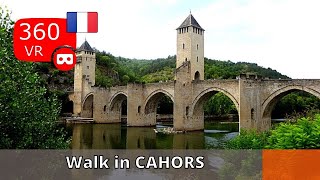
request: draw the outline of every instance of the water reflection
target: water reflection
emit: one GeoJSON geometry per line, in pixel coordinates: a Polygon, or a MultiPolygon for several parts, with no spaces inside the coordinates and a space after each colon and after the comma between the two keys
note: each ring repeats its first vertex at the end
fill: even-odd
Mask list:
{"type": "Polygon", "coordinates": [[[157,125],[157,127],[126,127],[119,124],[76,124],[70,125],[72,132],[72,149],[201,149],[222,148],[226,141],[234,137],[238,134],[238,123],[232,123],[222,124],[220,123],[205,123],[205,131],[191,132],[180,134],[169,134],[155,133],[154,128],[163,128],[168,126],[166,125],[157,125]]]}

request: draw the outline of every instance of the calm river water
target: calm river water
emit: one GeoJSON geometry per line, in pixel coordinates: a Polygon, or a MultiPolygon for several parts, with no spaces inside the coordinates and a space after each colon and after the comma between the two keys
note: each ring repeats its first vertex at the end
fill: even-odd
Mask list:
{"type": "Polygon", "coordinates": [[[72,137],[71,149],[218,149],[223,147],[226,141],[238,135],[238,123],[219,123],[205,122],[205,130],[200,132],[191,132],[180,134],[171,134],[155,133],[154,129],[158,129],[167,127],[171,127],[173,125],[159,124],[155,127],[129,127],[119,124],[68,124],[67,127],[72,137]]]}

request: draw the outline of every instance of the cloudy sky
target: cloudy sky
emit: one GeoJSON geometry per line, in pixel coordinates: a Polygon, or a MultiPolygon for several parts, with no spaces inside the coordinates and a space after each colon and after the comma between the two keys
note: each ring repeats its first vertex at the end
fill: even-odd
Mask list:
{"type": "Polygon", "coordinates": [[[15,21],[21,18],[44,17],[53,17],[65,18],[68,11],[97,11],[99,15],[99,32],[95,34],[78,34],[78,46],[86,39],[90,44],[100,50],[104,50],[116,56],[143,59],[152,59],[176,54],[176,29],[188,15],[190,10],[199,23],[205,30],[205,56],[212,59],[253,62],[264,67],[269,67],[293,78],[305,78],[320,79],[320,28],[320,1],[316,0],[205,0],[198,1],[192,0],[89,0],[84,1],[74,0],[57,0],[53,1],[33,0],[24,1],[12,0],[0,0],[0,5],[7,5],[12,12],[12,17],[15,21]]]}

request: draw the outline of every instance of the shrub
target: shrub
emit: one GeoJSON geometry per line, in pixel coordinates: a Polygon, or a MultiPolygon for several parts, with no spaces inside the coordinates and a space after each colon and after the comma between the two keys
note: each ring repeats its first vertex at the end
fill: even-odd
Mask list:
{"type": "Polygon", "coordinates": [[[320,114],[315,115],[314,119],[308,118],[304,118],[298,119],[296,123],[292,123],[288,122],[279,124],[279,126],[273,130],[271,130],[271,134],[268,140],[268,144],[265,148],[276,149],[313,149],[320,148],[320,114]]]}
{"type": "Polygon", "coordinates": [[[279,124],[272,130],[265,132],[261,132],[259,133],[253,130],[249,131],[241,130],[240,135],[226,143],[226,148],[233,149],[261,149],[265,148],[270,149],[320,149],[320,114],[313,114],[311,117],[298,119],[292,122],[293,121],[284,122],[279,124]]]}
{"type": "Polygon", "coordinates": [[[240,134],[240,135],[231,140],[227,142],[226,147],[229,149],[263,149],[267,143],[267,140],[269,133],[267,132],[258,133],[257,131],[253,130],[248,131],[241,129],[240,134]]]}

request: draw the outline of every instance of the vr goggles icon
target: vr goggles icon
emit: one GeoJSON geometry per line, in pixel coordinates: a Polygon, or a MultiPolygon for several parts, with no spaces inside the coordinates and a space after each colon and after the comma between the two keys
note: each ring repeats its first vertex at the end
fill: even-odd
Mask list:
{"type": "Polygon", "coordinates": [[[74,64],[73,63],[73,54],[57,54],[57,64],[60,65],[65,64],[63,63],[70,65],[74,64]]]}

